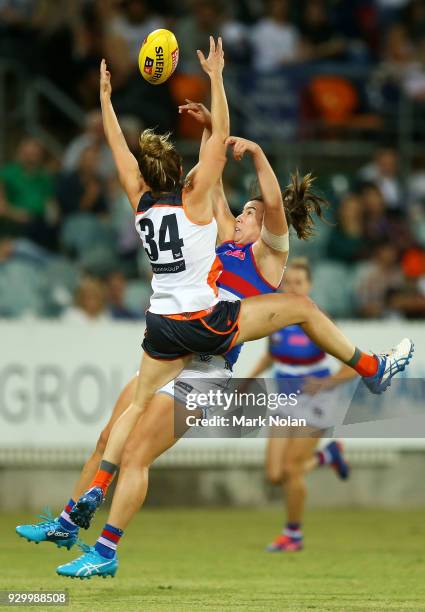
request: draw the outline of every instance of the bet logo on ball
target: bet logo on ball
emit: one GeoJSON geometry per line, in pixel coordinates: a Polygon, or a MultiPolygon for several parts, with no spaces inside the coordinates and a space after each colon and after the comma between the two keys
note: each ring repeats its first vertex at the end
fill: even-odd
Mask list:
{"type": "Polygon", "coordinates": [[[140,50],[138,62],[140,71],[144,79],[148,82],[154,85],[158,85],[164,83],[173,73],[177,65],[179,56],[179,50],[177,41],[174,34],[170,31],[166,29],[157,29],[150,33],[144,41],[140,50]]]}

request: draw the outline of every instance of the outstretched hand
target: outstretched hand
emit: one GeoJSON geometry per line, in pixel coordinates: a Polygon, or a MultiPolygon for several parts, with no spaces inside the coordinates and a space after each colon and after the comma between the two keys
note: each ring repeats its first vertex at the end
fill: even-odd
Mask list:
{"type": "Polygon", "coordinates": [[[221,73],[224,67],[224,54],[222,46],[222,38],[218,36],[217,45],[214,39],[211,35],[210,38],[210,48],[208,57],[206,59],[202,51],[197,50],[197,54],[201,65],[204,71],[210,76],[214,73],[222,74],[221,73]]]}
{"type": "Polygon", "coordinates": [[[187,104],[179,105],[178,110],[179,114],[186,112],[202,125],[207,128],[211,128],[211,114],[209,110],[201,103],[194,102],[189,99],[185,99],[186,103],[187,104]]]}
{"type": "Polygon", "coordinates": [[[235,160],[240,161],[243,157],[246,152],[252,153],[253,155],[258,148],[258,145],[254,142],[243,138],[231,136],[226,140],[226,145],[233,147],[233,156],[235,160]]]}
{"type": "Polygon", "coordinates": [[[110,97],[112,92],[111,81],[111,75],[107,68],[106,60],[102,59],[100,66],[100,95],[108,96],[110,97]]]}

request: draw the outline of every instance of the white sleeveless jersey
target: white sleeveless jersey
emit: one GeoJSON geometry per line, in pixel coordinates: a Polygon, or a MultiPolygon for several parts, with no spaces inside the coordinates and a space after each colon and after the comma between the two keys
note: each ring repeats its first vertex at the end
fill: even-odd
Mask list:
{"type": "Polygon", "coordinates": [[[153,292],[150,303],[150,312],[160,314],[175,314],[203,310],[215,305],[218,300],[218,292],[216,281],[221,272],[221,263],[215,253],[217,234],[217,226],[214,218],[209,224],[201,225],[190,222],[183,209],[181,191],[178,190],[155,199],[150,192],[143,194],[136,213],[136,229],[142,240],[144,248],[150,260],[153,272],[152,287],[153,292]]]}

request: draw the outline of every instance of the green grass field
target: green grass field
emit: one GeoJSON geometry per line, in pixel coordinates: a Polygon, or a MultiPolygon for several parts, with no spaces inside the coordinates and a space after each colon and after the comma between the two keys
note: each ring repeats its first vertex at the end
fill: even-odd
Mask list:
{"type": "MultiPolygon", "coordinates": [[[[277,510],[161,510],[144,510],[123,537],[120,553],[120,568],[115,578],[78,581],[56,577],[55,567],[76,555],[76,550],[58,549],[50,544],[29,544],[14,534],[14,526],[32,518],[27,515],[0,515],[0,547],[1,589],[46,590],[69,589],[70,601],[69,611],[87,611],[214,610],[356,611],[377,610],[425,610],[425,567],[424,544],[425,528],[423,511],[340,510],[309,511],[306,522],[306,550],[291,554],[267,554],[263,548],[277,533],[282,518],[277,510]]],[[[104,521],[104,516],[100,515],[91,531],[91,540],[84,531],[85,540],[92,543],[104,521]]],[[[62,610],[59,606],[45,610],[62,610]]]]}

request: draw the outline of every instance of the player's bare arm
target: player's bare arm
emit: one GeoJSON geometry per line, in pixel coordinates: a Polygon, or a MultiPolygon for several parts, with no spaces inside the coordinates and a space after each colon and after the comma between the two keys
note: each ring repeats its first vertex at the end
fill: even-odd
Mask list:
{"type": "MultiPolygon", "coordinates": [[[[214,216],[217,222],[218,230],[218,242],[221,243],[232,240],[234,236],[235,218],[231,211],[226,197],[224,191],[222,179],[221,176],[213,189],[213,208],[214,216]]],[[[202,103],[194,102],[190,99],[186,99],[186,104],[179,106],[179,113],[187,112],[191,116],[204,127],[202,137],[200,152],[200,159],[205,151],[206,142],[210,139],[212,132],[211,117],[211,113],[202,103]]],[[[192,170],[196,172],[198,165],[192,170]]]]}
{"type": "Polygon", "coordinates": [[[266,279],[276,285],[280,283],[281,278],[279,277],[281,266],[286,264],[289,246],[288,241],[288,228],[280,185],[274,172],[266,156],[260,146],[255,142],[242,138],[232,136],[227,139],[228,145],[232,147],[234,159],[240,161],[246,153],[251,155],[257,175],[259,190],[264,207],[263,228],[260,236],[253,246],[253,252],[257,263],[261,268],[266,279]],[[275,274],[278,269],[279,274],[275,274]]]}
{"type": "Polygon", "coordinates": [[[186,183],[185,203],[190,210],[190,216],[196,223],[208,223],[212,217],[212,206],[211,191],[221,176],[226,162],[226,140],[229,135],[229,128],[230,120],[222,73],[224,66],[224,56],[221,38],[215,43],[214,39],[210,36],[210,50],[207,59],[199,49],[198,56],[202,67],[210,79],[211,87],[211,135],[206,141],[200,152],[200,158],[195,171],[189,173],[186,183]]]}
{"type": "Polygon", "coordinates": [[[140,172],[138,164],[136,159],[129,149],[123,133],[120,126],[111,101],[112,86],[111,85],[111,75],[107,68],[106,60],[103,58],[100,67],[100,98],[105,135],[109,145],[110,145],[118,173],[120,182],[127,195],[130,202],[134,210],[136,210],[142,193],[147,189],[140,172]]]}

